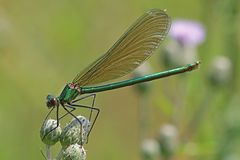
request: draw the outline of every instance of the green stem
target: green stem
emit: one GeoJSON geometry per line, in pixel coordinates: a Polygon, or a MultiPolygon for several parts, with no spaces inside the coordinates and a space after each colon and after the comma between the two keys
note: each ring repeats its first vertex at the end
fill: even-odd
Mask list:
{"type": "Polygon", "coordinates": [[[52,160],[51,147],[50,145],[46,145],[46,156],[47,160],[52,160]]]}
{"type": "Polygon", "coordinates": [[[62,156],[62,150],[64,149],[61,149],[58,154],[56,158],[56,160],[61,160],[62,156]]]}

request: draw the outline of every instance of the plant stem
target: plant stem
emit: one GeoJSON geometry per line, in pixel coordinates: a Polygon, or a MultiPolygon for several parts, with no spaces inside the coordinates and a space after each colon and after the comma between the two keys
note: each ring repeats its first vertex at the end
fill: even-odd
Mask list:
{"type": "Polygon", "coordinates": [[[50,145],[46,145],[46,152],[47,160],[52,160],[51,147],[50,145]]]}
{"type": "Polygon", "coordinates": [[[64,149],[61,149],[58,154],[56,158],[56,160],[61,160],[62,156],[62,150],[64,149]]]}

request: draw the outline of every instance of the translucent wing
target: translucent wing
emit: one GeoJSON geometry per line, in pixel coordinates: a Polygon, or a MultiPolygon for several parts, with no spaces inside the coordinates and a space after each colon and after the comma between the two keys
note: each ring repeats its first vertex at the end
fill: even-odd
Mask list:
{"type": "Polygon", "coordinates": [[[112,47],[108,52],[98,59],[92,64],[82,72],[74,78],[73,83],[83,86],[96,84],[115,79],[123,76],[127,74],[143,63],[147,59],[151,56],[153,52],[165,38],[167,34],[170,27],[171,21],[168,15],[164,11],[156,9],[154,9],[147,12],[134,23],[129,29],[112,47]]]}

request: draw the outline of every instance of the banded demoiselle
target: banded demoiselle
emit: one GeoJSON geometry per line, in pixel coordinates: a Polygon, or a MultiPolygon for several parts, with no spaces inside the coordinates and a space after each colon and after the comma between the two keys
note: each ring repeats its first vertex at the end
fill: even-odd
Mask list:
{"type": "Polygon", "coordinates": [[[113,83],[108,83],[104,85],[96,85],[100,83],[101,84],[114,79],[122,77],[132,71],[139,66],[152,55],[154,51],[158,48],[160,44],[165,38],[169,30],[172,21],[165,11],[157,9],[152,9],[142,15],[122,36],[107,52],[75,77],[72,82],[67,84],[59,96],[55,97],[51,95],[47,95],[47,107],[51,110],[45,119],[56,108],[57,126],[59,126],[59,120],[68,114],[77,119],[73,112],[76,108],[87,108],[91,110],[89,120],[91,120],[92,111],[96,111],[96,115],[93,121],[92,126],[93,126],[98,116],[100,110],[94,106],[96,93],[133,85],[139,83],[145,82],[186,72],[191,71],[197,68],[199,64],[199,62],[161,72],[127,80],[113,83]],[[75,104],[78,102],[89,97],[93,97],[93,102],[91,106],[75,104]],[[60,105],[67,113],[59,118],[59,109],[60,105]]]}

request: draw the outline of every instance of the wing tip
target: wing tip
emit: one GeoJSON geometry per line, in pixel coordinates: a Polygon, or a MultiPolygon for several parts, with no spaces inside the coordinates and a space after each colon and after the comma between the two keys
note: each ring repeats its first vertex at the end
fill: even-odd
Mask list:
{"type": "Polygon", "coordinates": [[[153,15],[158,14],[165,15],[169,17],[167,13],[166,14],[167,10],[168,9],[165,9],[161,10],[163,9],[154,8],[149,10],[145,13],[152,15],[150,14],[155,14],[153,15]]]}
{"type": "Polygon", "coordinates": [[[146,12],[146,14],[151,15],[154,17],[155,16],[162,16],[162,17],[167,19],[168,23],[168,28],[167,26],[168,30],[167,28],[168,31],[171,25],[171,17],[166,13],[167,11],[167,9],[163,9],[162,11],[162,9],[154,8],[149,10],[146,12]]]}

